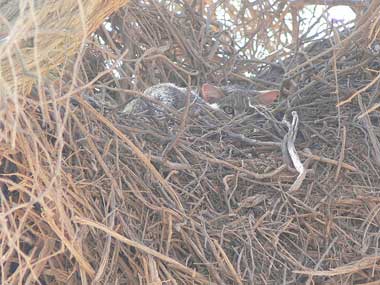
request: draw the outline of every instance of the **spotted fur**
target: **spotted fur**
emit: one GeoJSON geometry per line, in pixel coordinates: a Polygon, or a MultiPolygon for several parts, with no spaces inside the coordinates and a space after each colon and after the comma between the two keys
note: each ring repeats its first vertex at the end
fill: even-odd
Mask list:
{"type": "MultiPolygon", "coordinates": [[[[249,103],[256,104],[270,104],[278,97],[279,92],[276,90],[260,92],[236,85],[218,87],[208,84],[204,84],[199,92],[193,89],[190,94],[190,100],[199,104],[207,105],[212,108],[222,110],[231,115],[237,115],[246,112],[249,108],[249,103]],[[198,95],[200,92],[201,96],[198,95]]],[[[155,85],[145,90],[142,98],[138,98],[129,103],[124,110],[125,113],[138,113],[145,112],[149,114],[156,113],[162,114],[164,105],[171,108],[178,109],[185,107],[186,103],[186,98],[188,90],[186,88],[182,88],[170,83],[164,83],[162,84],[155,85]],[[154,101],[162,103],[160,104],[153,103],[154,101]],[[148,98],[154,99],[149,101],[148,98]]]]}

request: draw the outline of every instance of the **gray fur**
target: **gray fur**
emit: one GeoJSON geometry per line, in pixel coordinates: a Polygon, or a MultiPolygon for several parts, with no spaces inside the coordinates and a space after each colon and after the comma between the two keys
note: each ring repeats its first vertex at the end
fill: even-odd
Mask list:
{"type": "MultiPolygon", "coordinates": [[[[167,107],[172,108],[178,110],[184,108],[186,104],[186,97],[188,92],[187,88],[182,88],[170,83],[162,83],[150,87],[143,92],[143,97],[147,97],[160,102],[167,107]]],[[[159,105],[144,98],[137,98],[126,105],[123,111],[124,113],[131,114],[142,113],[142,112],[150,114],[155,113],[160,113],[160,114],[164,111],[162,106],[159,105]]],[[[203,99],[198,96],[194,90],[192,90],[190,96],[190,102],[195,102],[202,104],[207,104],[203,99]]]]}
{"type": "MultiPolygon", "coordinates": [[[[226,111],[226,113],[237,115],[246,112],[249,107],[249,99],[254,104],[254,98],[257,94],[257,91],[252,90],[239,86],[232,85],[230,86],[223,86],[218,88],[226,95],[217,102],[213,104],[209,104],[199,96],[197,90],[192,90],[191,93],[190,102],[195,102],[212,108],[226,111]],[[228,109],[233,112],[227,112],[228,109]]],[[[151,98],[160,102],[166,106],[178,110],[185,107],[186,104],[187,88],[182,88],[170,83],[162,83],[150,87],[143,92],[143,97],[151,98]]],[[[124,108],[123,112],[128,114],[145,113],[152,114],[152,112],[157,113],[163,113],[163,107],[144,98],[137,98],[131,102],[124,108]]]]}
{"type": "Polygon", "coordinates": [[[225,97],[221,99],[217,102],[218,107],[222,110],[226,110],[226,107],[232,108],[234,115],[242,114],[246,112],[250,109],[249,103],[255,104],[256,102],[255,98],[259,93],[255,90],[250,89],[243,86],[232,85],[228,86],[223,86],[219,89],[224,93],[225,97]]]}

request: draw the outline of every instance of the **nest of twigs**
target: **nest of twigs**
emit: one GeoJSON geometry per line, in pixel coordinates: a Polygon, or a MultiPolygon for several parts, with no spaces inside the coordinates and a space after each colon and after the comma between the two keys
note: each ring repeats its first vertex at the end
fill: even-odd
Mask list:
{"type": "Polygon", "coordinates": [[[367,284],[380,279],[378,254],[380,182],[380,132],[377,100],[380,62],[377,36],[379,32],[379,6],[375,0],[359,13],[354,26],[329,27],[321,34],[302,33],[300,7],[282,3],[252,3],[244,1],[237,7],[227,1],[220,8],[210,4],[210,9],[197,2],[165,3],[134,1],[125,6],[123,1],[67,3],[50,0],[32,6],[21,0],[18,7],[6,2],[0,9],[7,27],[1,30],[8,36],[1,44],[2,83],[1,113],[1,250],[1,284],[355,284],[367,284]],[[205,82],[220,84],[236,83],[257,89],[281,89],[281,98],[270,107],[254,106],[248,114],[233,117],[204,108],[196,112],[190,102],[181,110],[168,109],[160,114],[124,114],[123,107],[147,87],[160,82],[171,82],[181,86],[198,86],[205,82]],[[286,157],[284,143],[289,131],[283,119],[291,121],[295,113],[299,119],[295,142],[297,155],[307,172],[302,179],[286,157]],[[292,27],[288,27],[284,17],[290,13],[293,17],[292,27]],[[225,23],[218,20],[221,8],[228,17],[225,23]],[[56,21],[51,15],[62,15],[56,21]]]}

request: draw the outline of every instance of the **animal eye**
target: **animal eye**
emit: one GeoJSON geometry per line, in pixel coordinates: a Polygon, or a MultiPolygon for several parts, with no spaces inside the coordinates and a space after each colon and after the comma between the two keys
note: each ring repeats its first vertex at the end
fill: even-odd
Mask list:
{"type": "Polygon", "coordinates": [[[223,109],[224,112],[230,115],[233,115],[234,113],[234,109],[230,106],[225,106],[223,109]]]}

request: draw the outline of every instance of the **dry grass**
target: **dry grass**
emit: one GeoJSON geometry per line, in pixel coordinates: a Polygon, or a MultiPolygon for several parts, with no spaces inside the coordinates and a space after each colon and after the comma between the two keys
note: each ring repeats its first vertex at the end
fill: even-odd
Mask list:
{"type": "Polygon", "coordinates": [[[245,2],[238,8],[226,0],[221,7],[231,18],[229,25],[217,24],[217,9],[206,10],[204,5],[212,1],[161,3],[150,1],[115,1],[47,1],[36,1],[32,8],[29,1],[20,1],[21,12],[13,0],[0,4],[1,24],[0,34],[9,35],[9,39],[0,43],[1,84],[1,135],[0,198],[1,284],[374,284],[379,278],[379,246],[380,156],[378,103],[380,10],[378,1],[372,1],[368,10],[359,15],[354,28],[326,29],[322,40],[302,25],[297,9],[289,5],[245,2]],[[195,116],[190,107],[183,111],[170,110],[162,117],[137,115],[128,117],[120,111],[122,106],[154,83],[167,81],[182,85],[199,85],[206,81],[218,84],[233,82],[257,88],[281,89],[282,99],[271,109],[256,109],[249,116],[231,118],[202,111],[195,116]],[[287,131],[280,120],[293,111],[298,111],[300,124],[296,147],[310,171],[297,192],[288,192],[298,175],[287,168],[282,159],[281,142],[287,131]],[[284,17],[293,14],[290,27],[284,17]],[[236,34],[248,40],[241,42],[235,39],[236,34]]]}

